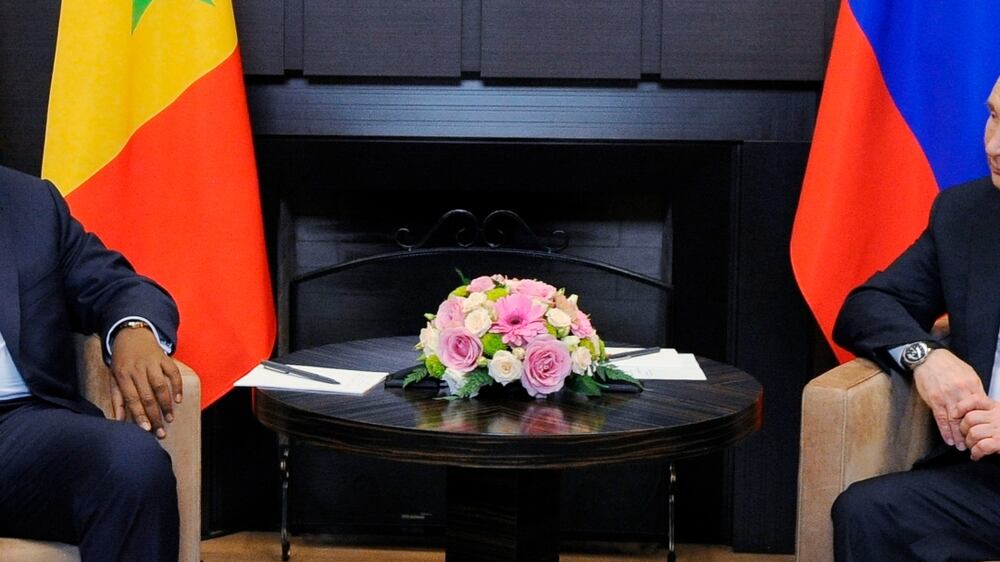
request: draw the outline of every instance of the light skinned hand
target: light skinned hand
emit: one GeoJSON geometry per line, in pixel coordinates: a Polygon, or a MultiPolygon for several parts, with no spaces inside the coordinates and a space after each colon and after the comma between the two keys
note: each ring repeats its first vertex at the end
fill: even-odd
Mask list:
{"type": "MultiPolygon", "coordinates": [[[[151,331],[147,329],[123,329],[117,333],[112,344],[111,367],[125,410],[140,427],[155,434],[160,439],[166,437],[166,423],[173,421],[173,402],[180,403],[183,396],[182,382],[180,372],[173,360],[165,354],[151,331]]],[[[114,405],[115,398],[113,389],[112,400],[114,405]]]]}
{"type": "Polygon", "coordinates": [[[975,400],[986,397],[981,380],[972,367],[945,348],[931,351],[926,360],[913,371],[917,391],[926,404],[931,408],[935,422],[944,441],[962,451],[966,449],[965,437],[960,427],[962,419],[971,408],[975,400]]]}
{"type": "Polygon", "coordinates": [[[972,460],[977,461],[988,455],[994,454],[1000,451],[1000,403],[988,397],[970,397],[959,406],[970,409],[965,415],[960,425],[966,444],[970,451],[972,460]]]}

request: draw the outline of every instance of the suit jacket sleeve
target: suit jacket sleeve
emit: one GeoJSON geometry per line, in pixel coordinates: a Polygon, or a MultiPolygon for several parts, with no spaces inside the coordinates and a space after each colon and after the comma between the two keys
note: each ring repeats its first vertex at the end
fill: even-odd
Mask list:
{"type": "Polygon", "coordinates": [[[126,259],[118,252],[106,248],[96,235],[85,231],[80,223],[71,216],[65,201],[55,188],[46,182],[55,205],[60,253],[60,264],[68,306],[71,311],[74,329],[82,333],[98,333],[102,341],[106,341],[108,332],[117,321],[128,316],[142,316],[154,323],[162,336],[176,349],[176,338],[179,319],[175,303],[168,293],[151,279],[138,275],[126,259]]]}
{"type": "Polygon", "coordinates": [[[887,352],[889,348],[920,340],[934,340],[930,332],[934,323],[946,310],[939,267],[937,242],[935,234],[935,226],[939,211],[940,197],[934,202],[928,226],[916,241],[885,270],[879,272],[849,294],[837,319],[834,330],[834,340],[854,353],[874,360],[885,370],[900,368],[887,352]]]}

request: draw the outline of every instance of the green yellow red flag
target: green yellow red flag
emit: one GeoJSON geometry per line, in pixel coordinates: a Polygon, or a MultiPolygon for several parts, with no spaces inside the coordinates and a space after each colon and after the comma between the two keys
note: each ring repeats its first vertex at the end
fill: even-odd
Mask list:
{"type": "Polygon", "coordinates": [[[235,380],[272,351],[276,326],[266,254],[255,162],[231,0],[63,0],[50,95],[42,174],[62,191],[76,217],[108,245],[123,252],[140,273],[158,280],[177,300],[181,317],[177,356],[197,370],[202,380],[202,407],[223,396],[235,380]]]}

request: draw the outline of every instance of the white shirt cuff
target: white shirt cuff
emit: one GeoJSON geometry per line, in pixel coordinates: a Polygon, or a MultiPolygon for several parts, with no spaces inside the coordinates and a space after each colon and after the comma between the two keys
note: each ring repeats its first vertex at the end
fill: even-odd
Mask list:
{"type": "Polygon", "coordinates": [[[909,344],[905,344],[888,349],[888,352],[903,372],[905,372],[908,370],[901,364],[901,358],[903,351],[909,344]]]}
{"type": "Polygon", "coordinates": [[[150,327],[160,346],[163,350],[165,354],[170,355],[174,349],[172,343],[161,337],[154,324],[145,318],[138,316],[129,316],[121,319],[114,324],[108,332],[105,345],[109,357],[111,354],[113,339],[112,335],[122,323],[130,321],[141,321],[150,327]]]}

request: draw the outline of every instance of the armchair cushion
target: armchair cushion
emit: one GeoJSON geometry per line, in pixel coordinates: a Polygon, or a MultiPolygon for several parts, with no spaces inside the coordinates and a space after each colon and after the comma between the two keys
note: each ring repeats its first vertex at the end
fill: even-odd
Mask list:
{"type": "Polygon", "coordinates": [[[928,453],[933,443],[933,424],[929,410],[912,387],[912,381],[898,374],[886,374],[876,364],[864,359],[856,359],[831,370],[810,382],[803,392],[796,552],[798,561],[821,562],[833,559],[833,535],[830,511],[835,498],[853,482],[887,473],[909,469],[916,460],[928,453]]]}

